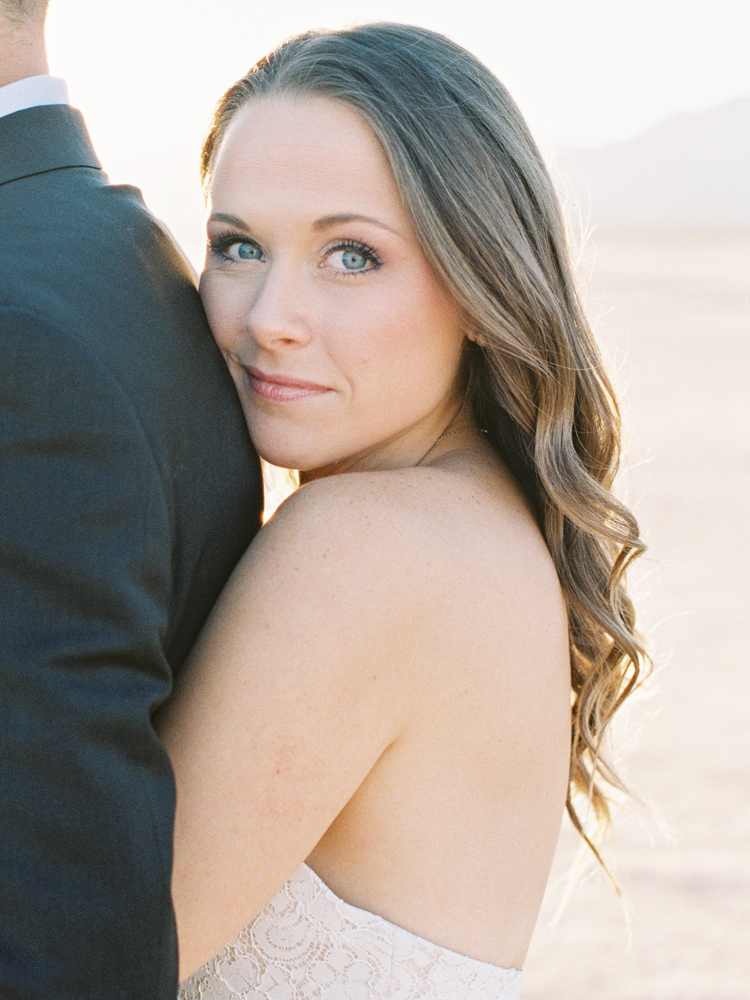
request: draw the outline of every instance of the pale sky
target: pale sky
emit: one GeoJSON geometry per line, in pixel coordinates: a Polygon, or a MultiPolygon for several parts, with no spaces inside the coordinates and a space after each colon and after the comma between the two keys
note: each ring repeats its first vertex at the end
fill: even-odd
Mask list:
{"type": "Polygon", "coordinates": [[[197,185],[197,151],[213,106],[223,91],[258,58],[287,36],[312,27],[336,27],[378,19],[414,23],[445,33],[478,55],[508,87],[544,149],[559,144],[594,144],[631,136],[676,111],[705,109],[750,92],[750,0],[530,0],[329,0],[96,0],[51,0],[48,29],[51,71],[68,79],[73,103],[84,111],[96,148],[113,181],[140,185],[152,209],[165,220],[195,259],[200,236],[202,206],[197,185]]]}

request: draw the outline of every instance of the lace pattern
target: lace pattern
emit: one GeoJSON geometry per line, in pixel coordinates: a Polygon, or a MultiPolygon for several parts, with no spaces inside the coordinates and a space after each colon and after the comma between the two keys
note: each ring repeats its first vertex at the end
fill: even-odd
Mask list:
{"type": "Polygon", "coordinates": [[[181,985],[178,1000],[459,1000],[518,1000],[524,976],[521,970],[508,970],[467,957],[431,943],[371,913],[344,902],[331,891],[307,865],[302,865],[281,891],[245,929],[214,958],[181,985]]]}

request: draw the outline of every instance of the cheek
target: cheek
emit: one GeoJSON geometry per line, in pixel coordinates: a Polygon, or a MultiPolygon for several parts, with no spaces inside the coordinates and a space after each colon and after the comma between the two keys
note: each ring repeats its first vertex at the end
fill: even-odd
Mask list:
{"type": "Polygon", "coordinates": [[[355,399],[369,407],[375,399],[379,408],[383,408],[383,417],[400,415],[417,408],[430,408],[455,391],[462,357],[463,336],[453,311],[431,307],[436,304],[408,295],[371,308],[356,327],[350,327],[347,337],[336,338],[335,357],[338,366],[350,377],[355,399]]]}
{"type": "Polygon", "coordinates": [[[236,295],[232,295],[232,287],[225,287],[228,283],[222,282],[219,276],[204,272],[200,281],[199,291],[212,333],[222,352],[226,353],[232,350],[237,341],[242,326],[240,316],[239,303],[236,302],[236,295]]]}
{"type": "Polygon", "coordinates": [[[329,330],[346,327],[346,336],[336,337],[334,350],[339,360],[369,386],[406,392],[418,390],[421,394],[430,387],[438,394],[445,392],[454,382],[460,364],[464,338],[458,309],[437,284],[432,275],[410,270],[408,278],[379,289],[349,314],[340,312],[329,317],[329,330]]]}
{"type": "Polygon", "coordinates": [[[453,301],[432,278],[425,285],[425,294],[415,310],[420,318],[423,349],[431,354],[433,362],[452,384],[457,376],[463,354],[464,336],[461,312],[453,301]]]}
{"type": "Polygon", "coordinates": [[[436,379],[440,382],[452,381],[462,353],[463,336],[459,311],[432,280],[419,276],[423,281],[415,281],[385,303],[378,322],[373,314],[370,327],[379,330],[377,349],[372,356],[400,362],[404,376],[421,372],[426,379],[436,379]]]}

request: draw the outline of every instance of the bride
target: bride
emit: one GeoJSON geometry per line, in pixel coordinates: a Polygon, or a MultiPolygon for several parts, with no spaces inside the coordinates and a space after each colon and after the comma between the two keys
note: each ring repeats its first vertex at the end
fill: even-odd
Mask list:
{"type": "Polygon", "coordinates": [[[636,683],[643,658],[623,571],[642,548],[634,518],[609,492],[618,461],[619,425],[616,402],[574,291],[558,204],[539,154],[508,93],[478,61],[447,39],[421,28],[376,23],[351,30],[299,35],[264,59],[222,98],[204,149],[203,170],[209,206],[208,249],[200,290],[214,334],[232,372],[256,448],[272,464],[300,471],[301,484],[261,531],[235,570],[159,721],[173,763],[178,791],[173,886],[184,997],[516,997],[566,805],[581,834],[572,794],[587,795],[602,822],[609,816],[603,782],[616,782],[601,745],[612,714],[636,683]]]}

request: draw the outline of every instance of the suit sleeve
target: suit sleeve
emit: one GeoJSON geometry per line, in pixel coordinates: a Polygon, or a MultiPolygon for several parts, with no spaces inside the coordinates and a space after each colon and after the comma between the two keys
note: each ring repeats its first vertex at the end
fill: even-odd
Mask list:
{"type": "Polygon", "coordinates": [[[171,578],[170,511],[151,447],[113,373],[105,371],[72,337],[27,312],[0,308],[0,911],[0,995],[5,1000],[114,1000],[174,1000],[177,985],[176,943],[169,889],[174,798],[171,768],[151,725],[151,713],[170,691],[171,678],[159,641],[166,628],[171,578]]]}

